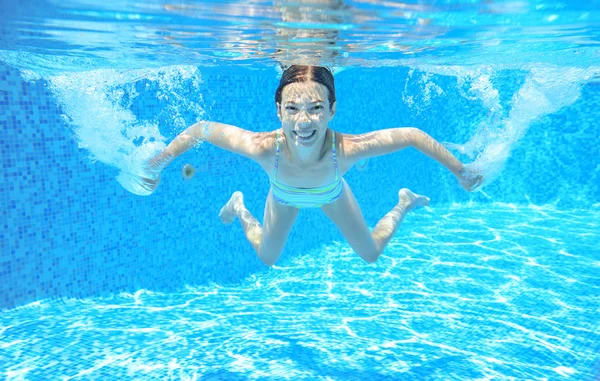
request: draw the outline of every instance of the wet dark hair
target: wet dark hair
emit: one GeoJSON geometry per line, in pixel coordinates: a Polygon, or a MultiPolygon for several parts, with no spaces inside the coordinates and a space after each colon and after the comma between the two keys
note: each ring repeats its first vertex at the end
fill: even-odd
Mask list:
{"type": "Polygon", "coordinates": [[[292,83],[313,81],[325,86],[328,90],[328,98],[330,109],[336,100],[335,93],[334,78],[332,73],[327,67],[296,65],[292,65],[283,72],[280,82],[275,94],[275,100],[277,104],[281,104],[282,92],[284,87],[292,83]]]}

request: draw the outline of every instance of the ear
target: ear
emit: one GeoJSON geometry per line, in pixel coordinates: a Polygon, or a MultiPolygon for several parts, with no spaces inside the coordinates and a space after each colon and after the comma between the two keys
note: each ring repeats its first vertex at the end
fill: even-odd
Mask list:
{"type": "Polygon", "coordinates": [[[277,111],[277,115],[280,121],[282,120],[281,113],[280,103],[276,103],[277,111]]]}
{"type": "Polygon", "coordinates": [[[338,102],[334,101],[330,109],[330,118],[331,120],[334,116],[336,112],[336,109],[337,103],[338,102]]]}

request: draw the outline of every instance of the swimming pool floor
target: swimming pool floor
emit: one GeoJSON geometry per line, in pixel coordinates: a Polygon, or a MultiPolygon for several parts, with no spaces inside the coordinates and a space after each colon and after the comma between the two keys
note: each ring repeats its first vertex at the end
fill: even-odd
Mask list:
{"type": "Polygon", "coordinates": [[[234,286],[189,286],[177,293],[161,293],[144,290],[110,297],[80,300],[70,299],[41,301],[0,313],[0,380],[438,380],[593,380],[600,375],[600,209],[563,211],[548,207],[501,205],[482,206],[456,205],[422,210],[408,216],[382,256],[375,264],[366,264],[343,242],[334,242],[310,253],[286,254],[287,259],[263,273],[253,275],[234,286]]]}

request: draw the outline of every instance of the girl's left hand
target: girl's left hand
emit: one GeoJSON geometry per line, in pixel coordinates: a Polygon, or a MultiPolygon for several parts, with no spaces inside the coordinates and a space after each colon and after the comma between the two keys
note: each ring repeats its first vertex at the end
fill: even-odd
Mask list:
{"type": "Polygon", "coordinates": [[[466,191],[471,192],[478,190],[484,184],[484,179],[483,175],[479,170],[475,170],[466,165],[465,165],[461,171],[458,175],[457,178],[460,184],[466,191]]]}

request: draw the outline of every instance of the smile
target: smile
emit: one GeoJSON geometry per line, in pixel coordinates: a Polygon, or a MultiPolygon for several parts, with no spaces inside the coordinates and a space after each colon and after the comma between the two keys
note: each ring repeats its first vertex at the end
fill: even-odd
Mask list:
{"type": "Polygon", "coordinates": [[[298,131],[294,130],[293,132],[298,141],[307,141],[311,139],[316,133],[316,130],[313,130],[309,132],[307,131],[298,131]]]}

